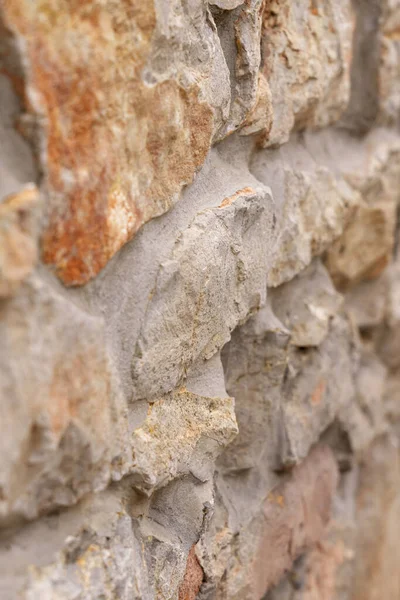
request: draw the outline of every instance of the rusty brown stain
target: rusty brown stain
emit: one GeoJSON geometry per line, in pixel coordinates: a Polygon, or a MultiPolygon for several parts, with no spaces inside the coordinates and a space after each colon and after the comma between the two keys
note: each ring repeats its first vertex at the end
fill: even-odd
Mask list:
{"type": "Polygon", "coordinates": [[[227,206],[229,206],[237,199],[242,196],[250,195],[254,195],[255,193],[254,189],[250,187],[246,187],[236,191],[233,195],[225,198],[224,199],[221,203],[218,208],[223,208],[227,206]]]}
{"type": "Polygon", "coordinates": [[[98,273],[117,250],[131,238],[142,224],[169,209],[184,185],[188,185],[203,162],[210,145],[213,123],[212,108],[200,101],[196,86],[184,90],[174,79],[148,87],[142,83],[142,72],[151,53],[151,39],[157,23],[153,3],[108,0],[101,6],[89,1],[38,0],[33,7],[28,0],[5,0],[3,7],[6,23],[13,32],[25,42],[30,94],[30,111],[40,117],[45,137],[45,153],[43,165],[48,202],[47,211],[48,223],[42,238],[43,261],[54,267],[57,274],[68,285],[83,284],[98,273]]]}
{"type": "Polygon", "coordinates": [[[193,545],[190,550],[187,561],[185,576],[179,588],[179,594],[178,596],[179,600],[195,600],[196,597],[200,589],[203,579],[204,573],[195,552],[195,546],[193,545]]]}

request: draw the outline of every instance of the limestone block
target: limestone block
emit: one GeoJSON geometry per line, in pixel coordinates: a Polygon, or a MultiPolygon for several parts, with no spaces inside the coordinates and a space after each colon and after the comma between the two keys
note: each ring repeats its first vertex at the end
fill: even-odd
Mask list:
{"type": "Polygon", "coordinates": [[[171,390],[181,382],[192,364],[199,359],[208,360],[229,340],[231,331],[253,311],[265,302],[267,271],[272,238],[274,234],[273,205],[268,188],[259,186],[239,189],[231,196],[221,199],[219,206],[203,210],[196,215],[187,228],[180,233],[168,259],[161,264],[154,287],[150,294],[142,328],[136,345],[132,362],[132,374],[135,399],[151,398],[171,390]]]}
{"type": "Polygon", "coordinates": [[[90,492],[104,489],[110,482],[130,473],[132,485],[148,494],[172,480],[191,474],[203,481],[212,480],[215,460],[225,445],[231,441],[237,432],[233,401],[225,392],[222,369],[218,355],[206,363],[197,365],[186,382],[187,388],[178,389],[166,396],[152,399],[144,415],[133,406],[128,407],[123,399],[108,351],[103,320],[86,313],[38,278],[33,276],[22,287],[18,294],[1,307],[1,361],[2,423],[6,429],[1,443],[5,458],[1,469],[2,517],[3,522],[21,517],[31,519],[44,512],[73,504],[90,492]],[[26,354],[25,349],[33,339],[37,352],[26,354]]]}
{"type": "Polygon", "coordinates": [[[369,277],[376,278],[387,265],[394,247],[399,182],[400,148],[398,138],[390,132],[378,129],[372,133],[361,143],[344,133],[329,130],[294,137],[289,143],[276,150],[263,150],[252,155],[251,172],[265,185],[270,185],[276,208],[276,242],[273,261],[268,276],[268,285],[275,286],[289,280],[310,263],[313,257],[327,251],[327,265],[338,286],[345,287],[369,277]]]}
{"type": "Polygon", "coordinates": [[[5,3],[2,8],[5,27],[15,35],[24,66],[26,110],[35,119],[40,132],[40,163],[45,176],[43,187],[47,200],[48,225],[43,233],[43,258],[67,285],[79,285],[94,277],[117,250],[133,236],[142,224],[168,210],[177,200],[183,187],[190,183],[204,160],[213,138],[218,139],[238,128],[256,104],[260,60],[261,0],[242,3],[212,5],[212,10],[201,0],[186,4],[180,0],[166,6],[153,0],[140,7],[115,0],[82,5],[60,2],[50,5],[39,0],[35,4],[19,0],[5,3]]]}
{"type": "Polygon", "coordinates": [[[91,316],[66,299],[57,291],[36,276],[31,276],[22,285],[14,297],[1,303],[0,311],[1,417],[2,430],[1,443],[1,519],[24,517],[30,519],[47,510],[72,504],[89,491],[105,488],[112,476],[122,477],[131,462],[126,447],[127,435],[126,412],[106,349],[102,319],[91,316]]]}
{"type": "MultiPolygon", "coordinates": [[[[205,473],[205,463],[210,462],[212,466],[217,456],[225,445],[235,437],[237,428],[232,398],[207,398],[192,393],[182,388],[159,400],[154,399],[149,405],[148,414],[144,423],[134,431],[132,439],[132,449],[134,458],[133,479],[137,488],[147,493],[158,487],[162,487],[170,480],[191,472],[200,477],[205,473]]],[[[212,477],[212,470],[208,477],[212,477]]]]}
{"type": "Polygon", "coordinates": [[[101,595],[110,600],[116,596],[122,600],[145,598],[151,598],[145,559],[130,514],[126,509],[122,494],[105,492],[58,516],[47,517],[28,526],[24,530],[9,533],[7,540],[1,546],[1,596],[9,598],[18,597],[28,600],[39,598],[50,600],[57,598],[65,600],[93,600],[101,595]],[[9,570],[18,566],[18,577],[9,579],[9,570]]]}
{"type": "Polygon", "coordinates": [[[338,120],[347,105],[349,99],[351,46],[353,30],[353,19],[351,2],[344,0],[339,2],[302,0],[293,4],[288,0],[268,0],[265,4],[263,19],[263,64],[262,71],[268,82],[271,91],[273,115],[272,124],[262,135],[262,143],[266,146],[273,146],[288,141],[289,135],[294,128],[301,129],[307,127],[322,127],[338,120]]]}
{"type": "Polygon", "coordinates": [[[290,332],[290,343],[299,347],[319,346],[327,336],[330,326],[330,322],[340,309],[342,302],[342,297],[335,290],[325,269],[319,261],[314,261],[314,263],[285,285],[270,290],[271,305],[275,314],[290,332]]]}
{"type": "MultiPolygon", "coordinates": [[[[359,193],[350,187],[348,183],[332,169],[328,159],[321,150],[318,138],[309,142],[311,147],[313,141],[318,147],[318,151],[314,152],[299,139],[295,138],[287,144],[276,150],[266,150],[256,153],[252,159],[251,172],[266,185],[270,185],[276,206],[277,220],[276,242],[273,259],[268,275],[268,284],[275,287],[289,280],[309,264],[314,256],[321,253],[341,234],[355,207],[359,202],[359,193]]],[[[336,153],[337,138],[328,150],[329,157],[336,153]]]]}
{"type": "Polygon", "coordinates": [[[176,480],[149,499],[135,492],[128,478],[108,490],[87,496],[77,505],[59,513],[44,517],[21,528],[7,530],[0,542],[0,596],[8,598],[20,597],[24,600],[59,598],[63,600],[94,600],[102,596],[108,600],[117,597],[124,600],[157,598],[161,600],[184,598],[202,583],[203,573],[194,551],[194,546],[204,525],[206,507],[212,507],[212,485],[201,483],[190,477],[176,480]],[[14,569],[18,576],[9,576],[14,569]]]}

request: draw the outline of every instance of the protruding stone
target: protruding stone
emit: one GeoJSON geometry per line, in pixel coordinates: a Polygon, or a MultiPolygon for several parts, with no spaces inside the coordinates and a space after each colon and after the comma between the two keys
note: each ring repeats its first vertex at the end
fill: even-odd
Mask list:
{"type": "MultiPolygon", "coordinates": [[[[359,193],[350,187],[348,183],[327,166],[323,154],[306,150],[300,139],[294,138],[289,143],[276,150],[265,150],[252,155],[251,172],[266,185],[270,185],[276,206],[276,242],[272,260],[268,275],[268,285],[274,287],[288,281],[308,265],[314,256],[322,253],[341,234],[355,207],[359,202],[359,193]]],[[[335,152],[335,143],[332,143],[333,148],[328,150],[329,156],[335,152]]]]}
{"type": "Polygon", "coordinates": [[[140,8],[111,0],[104,6],[97,3],[72,6],[57,1],[50,10],[45,2],[31,3],[20,0],[3,4],[4,21],[18,39],[26,68],[28,109],[42,124],[42,167],[46,177],[45,189],[48,202],[48,225],[43,235],[43,256],[66,284],[75,285],[84,283],[99,272],[108,260],[146,221],[164,212],[175,202],[183,186],[191,182],[196,171],[201,165],[209,148],[213,130],[213,110],[203,99],[195,76],[182,83],[177,72],[165,75],[147,66],[152,60],[152,37],[166,26],[161,12],[157,13],[151,2],[140,8]]]}
{"type": "Polygon", "coordinates": [[[0,486],[1,490],[0,519],[4,522],[13,518],[34,518],[41,512],[73,504],[90,491],[103,489],[113,477],[119,478],[129,469],[130,459],[127,449],[127,426],[125,409],[106,349],[103,320],[87,314],[35,276],[31,276],[12,299],[1,303],[0,318],[1,413],[2,419],[0,486]]]}
{"type": "Polygon", "coordinates": [[[132,363],[134,399],[156,397],[173,389],[182,382],[191,365],[199,359],[208,360],[229,340],[233,328],[264,303],[266,291],[266,281],[271,245],[271,238],[274,234],[274,209],[269,189],[259,186],[257,190],[248,186],[238,190],[231,196],[221,198],[219,206],[200,211],[185,230],[180,233],[168,260],[162,263],[148,303],[145,319],[135,350],[132,363]]]}
{"type": "Polygon", "coordinates": [[[308,347],[319,346],[327,336],[330,326],[331,319],[336,315],[342,303],[342,297],[335,290],[325,268],[317,259],[307,268],[285,285],[270,290],[271,305],[275,314],[290,332],[290,343],[298,347],[308,347]]]}
{"type": "Polygon", "coordinates": [[[200,478],[212,479],[213,464],[219,453],[238,434],[232,398],[203,397],[192,393],[183,388],[161,399],[153,399],[149,405],[147,417],[144,423],[134,431],[132,438],[133,466],[133,481],[135,486],[146,493],[150,493],[156,488],[162,487],[170,480],[192,473],[200,478]]]}
{"type": "Polygon", "coordinates": [[[303,0],[294,4],[289,0],[266,0],[263,17],[263,73],[267,80],[271,90],[273,111],[272,128],[267,128],[262,137],[263,146],[272,146],[286,142],[292,130],[308,127],[322,127],[338,120],[347,105],[349,96],[351,47],[353,23],[351,4],[349,0],[314,2],[303,0]]]}

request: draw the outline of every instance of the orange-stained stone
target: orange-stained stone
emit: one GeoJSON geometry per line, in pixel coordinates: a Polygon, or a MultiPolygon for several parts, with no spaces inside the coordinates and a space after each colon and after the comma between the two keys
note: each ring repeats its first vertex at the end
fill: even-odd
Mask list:
{"type": "Polygon", "coordinates": [[[179,600],[195,600],[196,597],[200,589],[203,579],[203,570],[199,562],[195,553],[195,546],[192,546],[188,556],[184,579],[179,589],[179,600]]]}
{"type": "Polygon", "coordinates": [[[326,386],[326,381],[322,378],[317,385],[311,397],[311,405],[316,406],[320,405],[321,401],[323,398],[324,393],[326,386]]]}
{"type": "Polygon", "coordinates": [[[0,298],[12,295],[27,276],[32,272],[37,260],[36,224],[35,211],[39,203],[39,192],[34,184],[23,187],[18,193],[12,194],[3,199],[0,204],[0,298]]]}
{"type": "Polygon", "coordinates": [[[43,261],[54,267],[57,274],[66,285],[80,285],[94,277],[120,247],[130,239],[142,224],[169,209],[176,200],[183,186],[189,183],[204,160],[210,144],[213,123],[212,108],[200,101],[195,85],[183,87],[173,78],[149,84],[143,82],[143,72],[152,49],[152,37],[157,24],[153,2],[140,3],[131,0],[96,2],[69,0],[5,0],[2,8],[6,24],[14,33],[23,49],[26,72],[28,111],[36,115],[43,131],[41,158],[47,201],[48,220],[42,238],[43,261]]]}

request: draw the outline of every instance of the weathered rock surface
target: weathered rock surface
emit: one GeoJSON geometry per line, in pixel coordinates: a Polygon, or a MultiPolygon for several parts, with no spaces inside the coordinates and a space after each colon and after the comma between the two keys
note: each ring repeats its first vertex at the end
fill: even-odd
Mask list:
{"type": "Polygon", "coordinates": [[[1,409],[3,433],[1,441],[3,459],[1,465],[1,516],[4,520],[10,515],[32,518],[42,511],[75,503],[84,493],[106,487],[114,468],[120,477],[126,470],[125,463],[130,461],[125,452],[127,435],[126,412],[105,347],[104,328],[101,319],[86,314],[38,278],[33,276],[22,285],[13,299],[3,301],[0,308],[1,352],[1,409]],[[35,349],[27,352],[32,343],[35,349]]]}
{"type": "Polygon", "coordinates": [[[288,141],[291,130],[326,126],[337,121],[346,108],[349,99],[351,46],[354,19],[350,0],[340,0],[339,2],[302,0],[294,4],[288,0],[266,0],[263,17],[263,65],[262,72],[269,84],[272,100],[272,126],[266,129],[262,136],[263,145],[277,145],[288,141]]]}
{"type": "Polygon", "coordinates": [[[264,303],[266,292],[266,276],[269,254],[269,240],[274,234],[274,212],[272,200],[268,190],[246,187],[236,191],[233,195],[222,199],[221,204],[215,208],[203,210],[196,215],[186,230],[182,231],[168,259],[161,266],[146,309],[145,322],[134,351],[132,366],[134,396],[140,398],[153,396],[162,385],[163,391],[169,391],[180,381],[191,364],[199,358],[209,359],[228,341],[233,328],[264,303]],[[215,256],[220,262],[221,270],[214,268],[215,256]],[[157,363],[157,376],[152,375],[157,363]]]}
{"type": "Polygon", "coordinates": [[[366,600],[399,598],[400,307],[399,210],[400,192],[399,0],[299,0],[98,0],[91,2],[56,0],[4,0],[0,12],[0,597],[9,600],[366,600]]]}

